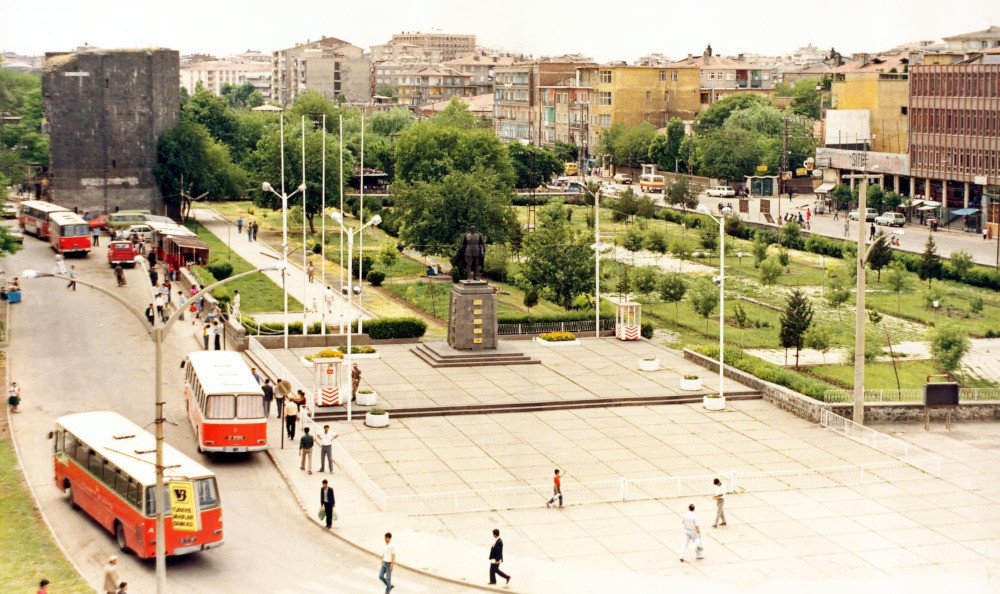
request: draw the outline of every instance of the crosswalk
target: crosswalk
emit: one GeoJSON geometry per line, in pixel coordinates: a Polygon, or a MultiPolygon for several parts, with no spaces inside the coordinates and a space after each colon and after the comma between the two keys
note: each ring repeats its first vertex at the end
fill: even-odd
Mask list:
{"type": "MultiPolygon", "coordinates": [[[[333,593],[359,593],[380,592],[384,591],[384,587],[378,578],[379,569],[377,565],[370,567],[356,567],[332,574],[322,581],[311,580],[289,585],[289,587],[274,591],[274,594],[333,593]]],[[[408,579],[393,579],[395,587],[392,594],[400,594],[426,592],[429,588],[427,585],[416,583],[408,579]]]]}

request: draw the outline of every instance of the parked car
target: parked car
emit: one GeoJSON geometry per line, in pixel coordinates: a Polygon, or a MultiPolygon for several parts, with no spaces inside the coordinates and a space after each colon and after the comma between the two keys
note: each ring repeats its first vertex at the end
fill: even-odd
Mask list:
{"type": "Polygon", "coordinates": [[[109,265],[113,267],[118,264],[127,267],[131,267],[135,266],[135,259],[137,253],[133,244],[129,241],[118,240],[109,243],[107,254],[109,265]]]}
{"type": "Polygon", "coordinates": [[[95,228],[99,228],[103,230],[106,230],[108,226],[108,214],[101,214],[97,216],[88,220],[88,224],[91,229],[95,228]]]}
{"type": "MultiPolygon", "coordinates": [[[[874,221],[878,214],[876,210],[872,208],[866,208],[865,222],[869,222],[874,221]]],[[[850,211],[848,216],[850,220],[858,220],[859,216],[857,208],[854,210],[850,211]]]]}
{"type": "Polygon", "coordinates": [[[632,184],[632,178],[630,174],[622,173],[617,173],[613,179],[615,183],[628,185],[632,184]]]}
{"type": "Polygon", "coordinates": [[[707,196],[712,197],[732,197],[736,195],[735,189],[727,186],[717,186],[709,188],[706,192],[707,196]]]}
{"type": "Polygon", "coordinates": [[[147,242],[151,242],[153,239],[153,230],[151,226],[147,225],[132,225],[125,230],[124,237],[127,239],[131,238],[132,234],[135,233],[139,236],[140,241],[147,242]]]}
{"type": "Polygon", "coordinates": [[[8,233],[13,237],[16,242],[23,244],[24,237],[23,230],[18,226],[13,226],[11,227],[7,227],[8,233]]]}
{"type": "Polygon", "coordinates": [[[897,226],[900,227],[904,226],[906,222],[906,218],[903,214],[896,212],[886,212],[876,217],[874,220],[877,225],[897,226]]]}
{"type": "Polygon", "coordinates": [[[18,217],[18,204],[9,202],[4,205],[3,212],[3,218],[8,219],[14,219],[18,217]]]}

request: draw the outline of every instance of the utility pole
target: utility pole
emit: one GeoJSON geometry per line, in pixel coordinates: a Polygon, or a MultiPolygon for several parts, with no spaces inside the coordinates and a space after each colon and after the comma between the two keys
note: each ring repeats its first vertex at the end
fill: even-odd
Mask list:
{"type": "Polygon", "coordinates": [[[864,353],[865,347],[865,320],[866,316],[865,303],[865,293],[866,287],[865,268],[866,252],[865,248],[866,224],[866,198],[868,185],[867,168],[867,150],[863,155],[862,169],[863,173],[859,193],[857,237],[857,277],[856,300],[855,339],[853,411],[853,421],[860,425],[864,425],[864,399],[865,361],[864,353]]]}
{"type": "Polygon", "coordinates": [[[783,120],[783,139],[782,150],[781,171],[779,177],[779,191],[778,195],[779,209],[779,216],[780,214],[780,207],[781,189],[783,189],[784,183],[784,172],[788,171],[789,164],[788,161],[788,117],[786,116],[783,120]]]}

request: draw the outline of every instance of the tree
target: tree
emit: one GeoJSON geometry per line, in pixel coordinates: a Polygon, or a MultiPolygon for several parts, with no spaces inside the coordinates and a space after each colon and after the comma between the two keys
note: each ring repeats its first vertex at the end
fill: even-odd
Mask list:
{"type": "Polygon", "coordinates": [[[677,161],[680,154],[681,146],[685,136],[685,129],[683,121],[678,118],[673,118],[668,122],[666,133],[657,135],[650,145],[648,158],[662,170],[669,171],[676,171],[678,167],[677,161]]]}
{"type": "Polygon", "coordinates": [[[885,191],[880,185],[870,185],[867,190],[866,197],[866,208],[873,208],[879,211],[884,205],[885,191]]]}
{"type": "Polygon", "coordinates": [[[700,188],[691,182],[690,178],[686,175],[678,175],[674,181],[666,186],[664,193],[664,197],[667,203],[673,206],[679,206],[684,210],[697,208],[698,202],[698,196],[700,192],[700,188]]]}
{"type": "Polygon", "coordinates": [[[631,253],[632,263],[634,265],[635,252],[636,252],[642,249],[644,242],[644,238],[641,232],[633,227],[629,229],[622,238],[622,246],[631,253]]]}
{"type": "Polygon", "coordinates": [[[444,111],[428,121],[418,122],[399,134],[395,148],[395,173],[397,181],[411,182],[422,181],[432,182],[439,181],[452,172],[467,173],[477,169],[491,175],[499,190],[508,190],[514,187],[516,175],[507,147],[490,131],[478,129],[474,123],[470,128],[463,119],[463,113],[474,120],[473,116],[453,102],[444,111]]]}
{"type": "Polygon", "coordinates": [[[649,196],[643,195],[638,197],[637,201],[636,214],[638,216],[644,221],[644,226],[648,227],[648,222],[655,217],[656,211],[656,206],[654,200],[649,196]]]}
{"type": "Polygon", "coordinates": [[[632,290],[632,285],[629,272],[629,266],[622,266],[620,270],[619,280],[617,284],[617,289],[620,299],[628,299],[628,295],[632,290]]]}
{"type": "Polygon", "coordinates": [[[719,242],[719,236],[718,229],[713,225],[707,225],[700,230],[700,240],[702,247],[708,250],[713,251],[717,249],[719,242]]]}
{"type": "Polygon", "coordinates": [[[412,114],[408,110],[399,108],[394,108],[388,111],[381,111],[374,113],[368,121],[370,131],[379,135],[389,137],[397,134],[409,128],[415,121],[412,114]]]}
{"type": "Polygon", "coordinates": [[[767,138],[763,134],[732,126],[705,132],[696,137],[694,163],[696,172],[701,175],[729,180],[738,180],[754,173],[757,166],[765,162],[768,154],[767,138]]]}
{"type": "Polygon", "coordinates": [[[737,302],[734,308],[734,320],[741,331],[741,335],[740,348],[744,348],[745,336],[745,330],[748,326],[750,322],[749,317],[741,304],[737,302]]]}
{"type": "Polygon", "coordinates": [[[802,249],[804,242],[801,233],[801,227],[795,222],[790,221],[781,226],[779,233],[779,244],[787,248],[796,249],[802,249]]]}
{"type": "Polygon", "coordinates": [[[800,349],[804,346],[804,337],[812,322],[814,313],[810,300],[800,288],[794,288],[788,298],[786,307],[780,318],[781,327],[779,337],[781,346],[787,349],[792,347],[796,348],[795,357],[795,368],[798,369],[800,349]]]}
{"type": "Polygon", "coordinates": [[[506,145],[516,176],[515,187],[524,189],[537,187],[541,184],[547,182],[554,176],[564,172],[564,163],[560,161],[555,152],[550,150],[514,142],[506,145]]]}
{"type": "Polygon", "coordinates": [[[626,222],[630,222],[632,217],[638,212],[639,207],[638,198],[630,186],[621,192],[613,207],[623,218],[626,222]]]}
{"type": "Polygon", "coordinates": [[[399,252],[394,242],[388,241],[382,245],[378,252],[378,259],[386,269],[391,268],[396,262],[398,260],[399,252]]]}
{"type": "Polygon", "coordinates": [[[851,188],[845,184],[838,184],[831,193],[835,204],[834,209],[843,209],[846,205],[850,204],[853,198],[851,188]]]}
{"type": "Polygon", "coordinates": [[[244,82],[243,84],[237,85],[233,85],[229,83],[224,83],[220,90],[220,95],[228,101],[230,107],[235,108],[243,108],[248,107],[250,97],[256,90],[250,82],[244,82]]]}
{"type": "Polygon", "coordinates": [[[884,232],[879,231],[876,236],[868,258],[868,264],[871,269],[877,271],[877,282],[881,281],[881,270],[892,261],[892,251],[887,238],[884,232]]]}
{"type": "Polygon", "coordinates": [[[651,266],[643,266],[636,269],[633,276],[633,288],[639,295],[647,296],[656,290],[657,286],[657,271],[651,266]]]}
{"type": "Polygon", "coordinates": [[[666,253],[668,249],[668,244],[666,235],[662,230],[656,229],[651,229],[646,235],[644,247],[650,251],[662,255],[666,253]]]}
{"type": "Polygon", "coordinates": [[[797,80],[791,85],[780,83],[775,86],[777,96],[792,97],[791,111],[795,114],[819,120],[821,96],[817,89],[822,84],[819,80],[811,78],[797,80]]]}
{"type": "Polygon", "coordinates": [[[591,246],[592,238],[572,227],[565,214],[565,206],[557,199],[539,211],[539,226],[524,239],[525,263],[520,267],[521,286],[532,286],[544,289],[559,303],[569,310],[573,297],[588,290],[594,281],[593,272],[594,251],[591,246]]]}
{"type": "Polygon", "coordinates": [[[708,334],[708,320],[712,313],[718,305],[719,297],[718,287],[711,282],[703,280],[696,283],[691,293],[691,300],[694,310],[705,319],[705,333],[708,334]]]}
{"type": "Polygon", "coordinates": [[[767,251],[769,246],[766,236],[760,232],[754,233],[754,238],[751,247],[752,252],[754,256],[754,263],[755,267],[759,267],[764,260],[768,257],[767,251]]]}
{"type": "Polygon", "coordinates": [[[901,302],[900,297],[902,292],[908,291],[910,285],[909,278],[909,274],[904,265],[901,261],[895,261],[889,264],[889,268],[887,272],[887,284],[890,290],[897,295],[897,314],[901,314],[901,302]]]}
{"type": "Polygon", "coordinates": [[[966,333],[961,328],[947,321],[930,332],[930,349],[933,358],[942,368],[950,373],[954,373],[959,369],[962,359],[969,350],[971,343],[966,333]]]}
{"type": "Polygon", "coordinates": [[[205,126],[188,121],[184,121],[162,135],[157,144],[157,163],[154,168],[154,173],[161,192],[169,202],[179,203],[183,218],[191,206],[180,196],[181,192],[193,197],[207,192],[209,200],[237,199],[245,196],[249,185],[247,173],[232,162],[227,147],[212,139],[205,126]]]}
{"type": "Polygon", "coordinates": [[[611,152],[616,165],[637,168],[648,158],[650,146],[656,136],[656,128],[647,122],[642,123],[625,128],[615,139],[611,152]]]}
{"type": "Polygon", "coordinates": [[[675,273],[666,273],[659,281],[658,288],[660,297],[665,303],[675,303],[675,323],[679,312],[679,303],[683,298],[687,290],[687,284],[681,274],[675,273]]]}
{"type": "Polygon", "coordinates": [[[761,282],[765,285],[773,285],[782,274],[783,268],[779,260],[773,256],[767,258],[761,262],[760,267],[761,282]]]}
{"type": "Polygon", "coordinates": [[[539,299],[538,291],[534,286],[525,289],[523,299],[523,305],[529,310],[537,304],[539,299]]]}
{"type": "Polygon", "coordinates": [[[395,90],[392,85],[387,83],[383,83],[378,86],[376,90],[376,96],[387,97],[391,98],[395,96],[395,90]]]}
{"type": "Polygon", "coordinates": [[[847,303],[851,295],[851,276],[849,270],[852,268],[846,264],[844,264],[834,269],[828,269],[827,274],[829,280],[828,287],[825,292],[825,297],[829,306],[838,312],[838,320],[843,321],[839,310],[843,305],[847,303]]]}
{"type": "Polygon", "coordinates": [[[941,274],[943,265],[941,259],[936,250],[936,245],[933,239],[933,235],[929,234],[921,259],[918,270],[919,279],[928,281],[929,288],[933,280],[941,277],[941,274]]]}
{"type": "Polygon", "coordinates": [[[564,163],[573,162],[577,162],[579,157],[579,149],[576,144],[555,140],[552,149],[560,161],[564,163]]]}
{"type": "Polygon", "coordinates": [[[699,132],[722,127],[731,114],[735,111],[749,108],[756,105],[770,105],[770,101],[766,97],[745,93],[736,93],[715,102],[706,110],[698,114],[695,123],[695,128],[699,132]]]}
{"type": "Polygon", "coordinates": [[[830,326],[824,325],[812,325],[806,332],[804,338],[805,347],[820,351],[825,365],[825,354],[833,347],[833,330],[830,326]]]}
{"type": "Polygon", "coordinates": [[[950,264],[955,271],[958,278],[964,280],[974,264],[972,256],[968,250],[962,249],[952,253],[950,259],[950,264]]]}
{"type": "Polygon", "coordinates": [[[683,262],[691,257],[691,251],[686,242],[680,239],[675,239],[670,245],[670,251],[679,261],[679,266],[678,271],[682,271],[683,262]]]}
{"type": "Polygon", "coordinates": [[[264,105],[265,99],[262,93],[258,90],[254,90],[249,96],[247,100],[247,106],[250,108],[255,108],[264,105]]]}

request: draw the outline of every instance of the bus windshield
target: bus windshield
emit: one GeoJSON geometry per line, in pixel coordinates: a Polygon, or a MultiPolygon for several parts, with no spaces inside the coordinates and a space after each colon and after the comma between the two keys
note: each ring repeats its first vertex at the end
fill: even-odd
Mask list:
{"type": "Polygon", "coordinates": [[[87,236],[89,233],[89,229],[88,225],[83,225],[77,224],[75,225],[65,225],[61,227],[61,233],[63,237],[72,237],[87,236]]]}
{"type": "Polygon", "coordinates": [[[242,394],[238,395],[209,395],[205,411],[205,418],[215,420],[224,420],[236,418],[243,419],[260,419],[264,418],[263,396],[258,394],[242,394]]]}

